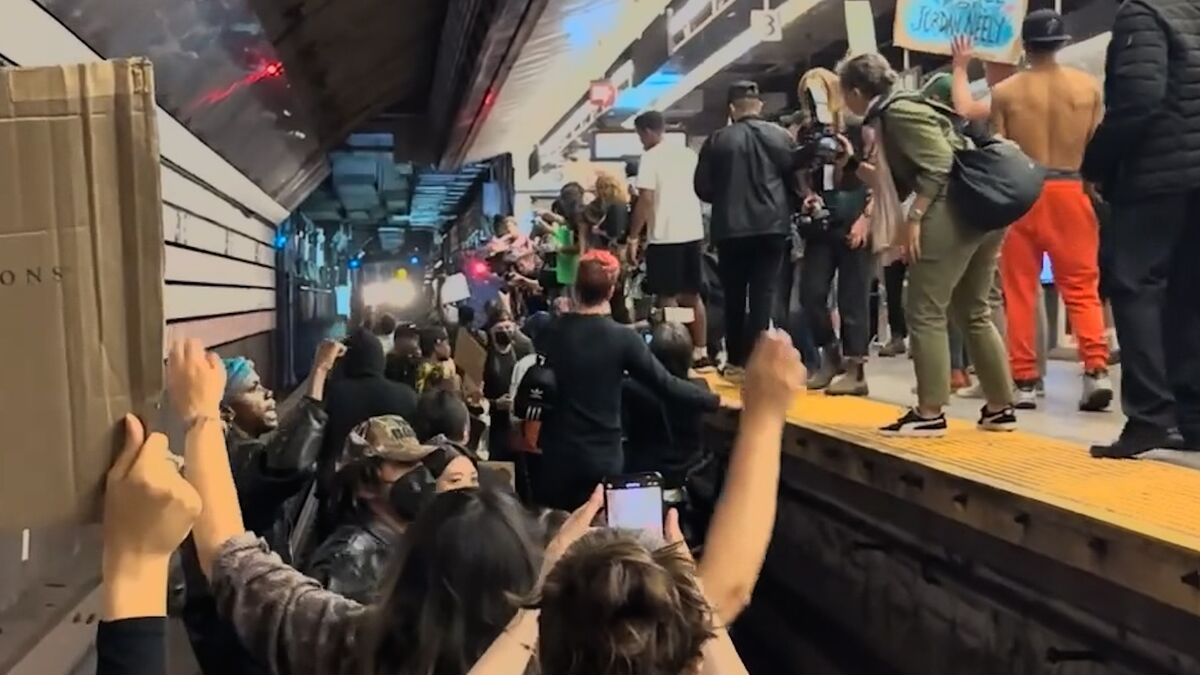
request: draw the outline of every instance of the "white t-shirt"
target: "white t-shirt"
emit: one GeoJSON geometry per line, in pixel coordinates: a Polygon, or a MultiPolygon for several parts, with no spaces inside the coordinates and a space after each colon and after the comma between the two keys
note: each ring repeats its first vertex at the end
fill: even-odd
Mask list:
{"type": "Polygon", "coordinates": [[[650,231],[648,242],[652,244],[674,244],[703,240],[704,230],[701,203],[694,190],[694,176],[698,159],[697,154],[688,147],[664,141],[642,154],[636,183],[639,190],[653,190],[655,204],[653,222],[648,224],[650,231]]]}

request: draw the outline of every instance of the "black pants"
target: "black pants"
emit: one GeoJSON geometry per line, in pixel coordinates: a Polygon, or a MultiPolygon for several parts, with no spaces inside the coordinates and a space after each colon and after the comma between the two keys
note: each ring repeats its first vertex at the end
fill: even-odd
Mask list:
{"type": "MultiPolygon", "coordinates": [[[[790,256],[781,267],[781,283],[775,320],[776,324],[788,332],[794,345],[800,353],[804,365],[809,368],[819,367],[820,356],[813,342],[811,330],[805,315],[808,310],[801,303],[800,289],[803,260],[791,261],[790,256]]],[[[826,311],[827,307],[823,304],[817,311],[826,311]]]]}
{"type": "Polygon", "coordinates": [[[1133,203],[1113,205],[1111,222],[1101,230],[1101,285],[1112,306],[1122,359],[1122,406],[1127,418],[1126,432],[1158,432],[1178,426],[1190,443],[1200,443],[1200,264],[1200,190],[1187,194],[1157,196],[1133,203]]]}
{"type": "Polygon", "coordinates": [[[907,268],[906,264],[901,261],[896,261],[884,268],[884,287],[887,310],[887,318],[892,339],[906,338],[908,333],[903,304],[903,291],[907,268]]]}
{"type": "Polygon", "coordinates": [[[744,367],[754,341],[760,333],[767,329],[776,307],[782,265],[788,249],[787,239],[782,235],[760,235],[724,240],[717,243],[719,274],[725,294],[725,325],[728,362],[735,366],[744,367]]]}
{"type": "Polygon", "coordinates": [[[874,256],[869,246],[852,249],[840,237],[814,238],[807,240],[801,271],[801,301],[815,345],[820,348],[828,348],[838,340],[827,305],[835,274],[837,279],[837,302],[840,318],[842,351],[848,357],[867,357],[871,334],[869,298],[874,256]]]}

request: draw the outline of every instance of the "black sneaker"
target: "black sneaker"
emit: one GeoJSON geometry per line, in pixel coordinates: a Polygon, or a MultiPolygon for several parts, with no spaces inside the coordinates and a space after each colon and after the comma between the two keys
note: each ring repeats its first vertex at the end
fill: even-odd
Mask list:
{"type": "Polygon", "coordinates": [[[1184,439],[1178,430],[1138,429],[1132,430],[1126,427],[1114,443],[1106,445],[1094,445],[1090,447],[1090,455],[1095,458],[1112,459],[1132,459],[1143,453],[1157,449],[1180,449],[1185,443],[1184,439]]]}
{"type": "Polygon", "coordinates": [[[708,373],[715,372],[716,366],[714,362],[707,356],[702,356],[693,360],[692,369],[699,373],[708,373]]]}
{"type": "Polygon", "coordinates": [[[998,412],[989,412],[985,404],[981,409],[980,414],[980,418],[976,428],[986,431],[1009,432],[1016,430],[1017,421],[1014,406],[1007,406],[998,412]]]}
{"type": "Polygon", "coordinates": [[[926,418],[919,415],[916,409],[910,409],[901,418],[894,423],[879,429],[879,433],[885,436],[900,437],[931,438],[944,436],[947,429],[947,422],[944,413],[932,418],[926,418]]]}

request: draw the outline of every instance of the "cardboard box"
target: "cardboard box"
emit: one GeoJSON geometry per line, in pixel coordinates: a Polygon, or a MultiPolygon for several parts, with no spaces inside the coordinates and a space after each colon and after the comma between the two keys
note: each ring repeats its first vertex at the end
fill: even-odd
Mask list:
{"type": "Polygon", "coordinates": [[[93,521],[98,517],[102,483],[120,436],[117,423],[131,409],[151,423],[153,408],[163,386],[163,253],[160,172],[152,71],[148,60],[125,60],[46,68],[0,68],[0,440],[0,529],[93,521]]]}

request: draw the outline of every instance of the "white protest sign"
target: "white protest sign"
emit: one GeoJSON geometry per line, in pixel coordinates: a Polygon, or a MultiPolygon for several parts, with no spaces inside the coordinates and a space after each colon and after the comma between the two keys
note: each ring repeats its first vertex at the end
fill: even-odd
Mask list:
{"type": "Polygon", "coordinates": [[[877,42],[875,28],[875,17],[869,0],[848,0],[844,3],[845,21],[850,56],[877,52],[877,42]]]}
{"type": "Polygon", "coordinates": [[[898,46],[917,51],[949,55],[952,38],[962,35],[972,37],[976,56],[983,60],[1004,63],[1017,63],[1021,55],[1020,29],[1028,9],[1028,0],[897,0],[894,29],[894,42],[898,46]]]}

